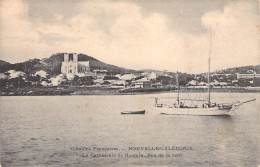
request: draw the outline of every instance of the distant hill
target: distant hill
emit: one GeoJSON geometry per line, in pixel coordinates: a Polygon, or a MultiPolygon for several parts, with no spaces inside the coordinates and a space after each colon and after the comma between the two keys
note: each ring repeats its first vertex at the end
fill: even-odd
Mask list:
{"type": "MultiPolygon", "coordinates": [[[[260,74],[260,65],[253,65],[249,66],[245,66],[229,68],[222,70],[218,70],[211,73],[226,74],[231,74],[236,75],[236,73],[241,73],[239,74],[247,73],[248,70],[252,70],[257,73],[260,74]]],[[[143,70],[139,70],[139,72],[149,72],[149,73],[153,72],[157,74],[158,75],[165,75],[167,74],[173,76],[177,73],[175,72],[164,71],[149,69],[141,69],[143,70]]],[[[180,73],[178,74],[188,74],[186,73],[178,72],[180,73]]],[[[205,73],[200,73],[203,74],[207,74],[207,72],[203,72],[205,73]]]]}
{"type": "Polygon", "coordinates": [[[11,64],[5,61],[0,60],[0,72],[4,72],[10,70],[11,66],[11,64]]]}
{"type": "MultiPolygon", "coordinates": [[[[30,75],[35,73],[36,71],[43,70],[47,72],[50,76],[55,76],[61,73],[61,65],[64,58],[63,57],[63,53],[57,53],[52,55],[48,58],[45,58],[41,60],[39,59],[31,59],[25,62],[12,64],[5,61],[0,60],[0,73],[7,72],[5,71],[11,70],[22,71],[30,75]]],[[[99,69],[106,70],[110,73],[114,74],[135,73],[149,72],[149,73],[153,72],[157,74],[157,75],[168,76],[166,75],[174,76],[175,74],[176,73],[165,71],[156,70],[150,69],[146,69],[135,71],[136,70],[127,69],[120,67],[104,63],[92,57],[85,54],[79,54],[78,59],[80,61],[89,61],[90,63],[90,67],[91,71],[95,69],[99,69]]],[[[248,69],[249,70],[252,70],[256,72],[256,73],[260,73],[260,65],[257,65],[253,66],[247,66],[230,68],[223,70],[216,71],[216,73],[234,74],[239,73],[246,73],[248,69]]],[[[188,73],[179,73],[185,75],[188,73]]]]}
{"type": "Polygon", "coordinates": [[[0,65],[1,67],[5,65],[8,65],[11,64],[5,61],[0,60],[0,65]]]}
{"type": "Polygon", "coordinates": [[[177,73],[167,71],[163,71],[150,69],[143,69],[139,70],[140,74],[142,72],[152,73],[153,71],[156,75],[165,76],[173,76],[177,73]]]}
{"type": "MultiPolygon", "coordinates": [[[[3,61],[0,61],[0,72],[2,73],[12,69],[13,70],[22,71],[28,74],[33,74],[37,71],[42,70],[46,71],[51,76],[55,76],[61,73],[61,65],[64,58],[63,57],[63,53],[57,53],[52,55],[48,58],[45,58],[41,60],[39,59],[31,59],[27,61],[20,63],[11,64],[7,62],[3,61]]],[[[104,63],[90,56],[83,54],[79,54],[78,59],[80,61],[89,61],[90,63],[90,67],[91,71],[95,69],[99,69],[106,70],[110,73],[116,74],[119,73],[134,73],[137,71],[133,70],[127,69],[104,63]]]]}
{"type": "Polygon", "coordinates": [[[241,73],[239,74],[247,73],[248,70],[252,70],[259,74],[260,72],[260,65],[256,65],[252,66],[246,66],[238,67],[230,68],[223,70],[216,71],[216,73],[232,74],[241,73]]]}

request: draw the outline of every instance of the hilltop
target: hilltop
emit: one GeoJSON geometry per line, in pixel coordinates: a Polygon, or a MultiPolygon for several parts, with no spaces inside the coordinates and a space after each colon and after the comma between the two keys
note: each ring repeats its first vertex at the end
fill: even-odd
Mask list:
{"type": "MultiPolygon", "coordinates": [[[[0,61],[0,73],[7,72],[5,71],[11,70],[22,71],[29,75],[33,74],[37,71],[42,70],[46,71],[50,76],[55,76],[61,73],[61,66],[63,59],[63,53],[57,53],[52,55],[48,58],[45,58],[41,60],[39,59],[31,59],[27,61],[19,63],[12,64],[4,61],[0,61]]],[[[78,60],[81,61],[89,61],[90,63],[90,67],[91,71],[95,69],[101,69],[106,70],[110,73],[114,74],[121,73],[136,73],[136,71],[134,70],[127,69],[120,67],[104,63],[92,57],[85,54],[79,54],[78,56],[78,60]]]]}
{"type": "Polygon", "coordinates": [[[4,72],[10,70],[11,66],[11,64],[5,61],[0,60],[0,72],[4,72]]]}
{"type": "Polygon", "coordinates": [[[250,66],[246,66],[236,67],[230,68],[223,70],[216,71],[216,73],[231,74],[235,75],[237,73],[244,74],[242,73],[247,73],[248,70],[252,70],[257,73],[259,74],[260,72],[260,65],[252,65],[250,66]]]}

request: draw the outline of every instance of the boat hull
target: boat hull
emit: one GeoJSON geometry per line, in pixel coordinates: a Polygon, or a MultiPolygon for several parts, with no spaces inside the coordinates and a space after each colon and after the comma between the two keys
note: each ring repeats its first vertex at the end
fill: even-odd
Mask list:
{"type": "Polygon", "coordinates": [[[141,110],[143,111],[126,111],[120,113],[122,114],[145,114],[145,110],[141,110]]]}
{"type": "Polygon", "coordinates": [[[156,110],[160,112],[161,114],[166,115],[189,115],[206,116],[221,116],[230,115],[231,113],[231,109],[219,109],[218,107],[206,108],[174,108],[156,107],[156,110]]]}

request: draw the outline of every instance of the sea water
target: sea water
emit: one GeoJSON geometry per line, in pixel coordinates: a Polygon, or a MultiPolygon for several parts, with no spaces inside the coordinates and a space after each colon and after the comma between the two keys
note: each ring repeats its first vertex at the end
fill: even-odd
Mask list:
{"type": "MultiPolygon", "coordinates": [[[[260,162],[260,142],[260,117],[259,104],[260,96],[256,93],[212,93],[212,100],[220,103],[225,102],[245,101],[256,97],[256,101],[245,104],[238,108],[232,116],[199,116],[177,115],[161,115],[153,109],[155,96],[165,98],[176,96],[176,93],[163,93],[162,94],[95,96],[54,96],[0,97],[1,143],[1,166],[8,166],[112,166],[222,166],[258,166],[260,162]],[[121,115],[121,111],[137,111],[146,110],[146,115],[121,115]]],[[[183,93],[181,97],[198,98],[196,97],[206,98],[208,94],[189,94],[183,93]]]]}

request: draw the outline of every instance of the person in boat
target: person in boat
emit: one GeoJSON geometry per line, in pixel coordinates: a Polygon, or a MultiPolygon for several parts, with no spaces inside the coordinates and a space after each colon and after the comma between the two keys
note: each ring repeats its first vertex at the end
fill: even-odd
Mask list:
{"type": "Polygon", "coordinates": [[[203,103],[202,107],[204,108],[208,108],[209,104],[207,103],[203,103]]]}
{"type": "Polygon", "coordinates": [[[184,106],[183,102],[180,102],[179,108],[184,108],[184,106]]]}

